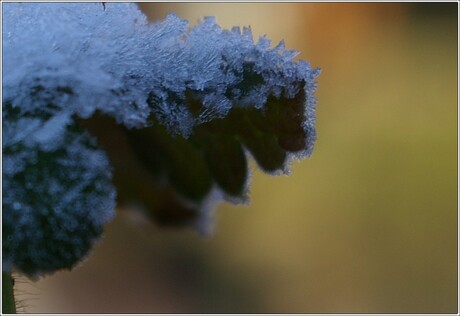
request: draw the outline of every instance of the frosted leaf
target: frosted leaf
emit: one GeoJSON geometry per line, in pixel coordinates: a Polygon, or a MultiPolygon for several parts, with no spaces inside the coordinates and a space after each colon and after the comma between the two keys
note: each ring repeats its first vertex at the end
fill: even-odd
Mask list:
{"type": "MultiPolygon", "coordinates": [[[[159,23],[149,24],[146,17],[135,4],[117,3],[24,3],[4,3],[3,8],[3,103],[9,106],[11,116],[3,122],[3,149],[18,146],[24,150],[5,154],[3,172],[8,178],[18,175],[31,165],[36,151],[51,155],[58,150],[71,151],[66,143],[68,130],[76,124],[97,125],[101,117],[109,117],[119,124],[120,134],[129,141],[128,147],[157,182],[177,193],[177,204],[189,220],[201,215],[211,196],[219,196],[231,201],[246,201],[249,187],[247,157],[251,154],[263,170],[275,174],[288,172],[290,160],[311,155],[316,138],[315,125],[315,80],[320,72],[304,61],[292,61],[297,52],[285,49],[283,41],[272,49],[269,38],[263,37],[254,43],[250,27],[235,27],[230,30],[220,28],[213,17],[207,17],[192,29],[187,22],[171,14],[159,23]],[[21,119],[10,119],[15,115],[21,119]]],[[[117,151],[111,152],[110,139],[104,147],[113,165],[115,175],[124,165],[117,165],[117,151]]],[[[89,129],[99,139],[108,131],[89,129]]],[[[164,213],[157,213],[155,218],[168,218],[164,213]]],[[[89,169],[92,159],[86,159],[86,165],[89,169]]],[[[137,179],[124,179],[134,184],[137,179]]],[[[59,190],[57,183],[50,189],[59,190]]]]}

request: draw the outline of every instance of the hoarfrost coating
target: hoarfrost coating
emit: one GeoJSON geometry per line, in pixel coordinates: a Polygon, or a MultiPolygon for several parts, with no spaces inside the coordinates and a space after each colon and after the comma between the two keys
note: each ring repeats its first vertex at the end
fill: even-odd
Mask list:
{"type": "MultiPolygon", "coordinates": [[[[235,153],[242,145],[246,153],[250,152],[265,171],[287,171],[290,159],[311,155],[316,137],[315,126],[315,79],[320,73],[305,61],[292,61],[298,52],[285,49],[283,41],[272,48],[269,40],[262,36],[255,45],[250,28],[222,30],[212,17],[206,17],[197,26],[190,28],[188,22],[170,14],[164,21],[151,25],[135,4],[111,3],[103,6],[99,3],[4,3],[3,8],[3,167],[3,227],[4,231],[3,264],[5,272],[14,267],[30,275],[71,267],[85,256],[102,231],[102,225],[113,217],[115,205],[115,189],[111,183],[112,172],[109,159],[76,120],[91,118],[96,111],[112,117],[128,129],[143,129],[158,124],[165,126],[171,136],[192,138],[195,129],[212,121],[226,118],[237,109],[266,112],[268,128],[257,126],[241,132],[235,153]],[[265,148],[263,141],[268,142],[281,157],[275,162],[268,160],[261,150],[265,148]],[[300,131],[291,128],[291,118],[299,125],[300,131]],[[290,104],[285,109],[277,110],[285,101],[290,104]],[[258,142],[250,137],[265,135],[258,142]],[[265,128],[261,135],[256,128],[265,128]],[[79,239],[78,232],[86,236],[79,239]]],[[[215,185],[201,204],[203,219],[194,225],[201,228],[209,222],[209,196],[229,197],[227,193],[217,195],[215,185]]],[[[217,187],[226,190],[218,180],[217,187]]],[[[260,120],[249,115],[246,119],[260,120]]]]}
{"type": "Polygon", "coordinates": [[[130,127],[141,127],[149,123],[148,118],[152,113],[173,132],[189,136],[195,125],[225,116],[232,107],[263,107],[269,95],[292,97],[298,92],[300,81],[305,81],[307,113],[305,127],[309,132],[309,144],[306,153],[311,153],[314,140],[314,80],[319,72],[304,61],[293,62],[296,51],[285,50],[283,42],[271,49],[269,39],[263,37],[254,45],[250,29],[234,27],[231,31],[221,29],[212,17],[208,17],[195,27],[188,29],[188,22],[170,14],[163,22],[149,25],[145,16],[134,4],[115,3],[107,5],[105,11],[100,3],[5,3],[4,8],[4,100],[9,100],[24,107],[43,107],[45,102],[53,98],[60,111],[68,111],[87,118],[96,110],[113,115],[120,122],[130,127]],[[191,113],[186,104],[186,91],[193,91],[204,105],[198,114],[191,113]],[[30,96],[31,89],[44,89],[47,96],[34,101],[30,96]],[[244,82],[252,72],[260,76],[253,82],[244,82]],[[147,104],[149,94],[155,102],[154,106],[147,104]]]}

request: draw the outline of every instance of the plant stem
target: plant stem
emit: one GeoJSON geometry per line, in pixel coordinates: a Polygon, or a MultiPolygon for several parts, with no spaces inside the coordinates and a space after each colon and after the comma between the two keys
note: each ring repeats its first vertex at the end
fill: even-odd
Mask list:
{"type": "Polygon", "coordinates": [[[14,281],[11,275],[7,273],[2,273],[2,314],[15,314],[16,312],[16,308],[14,294],[13,285],[14,287],[14,281]]]}

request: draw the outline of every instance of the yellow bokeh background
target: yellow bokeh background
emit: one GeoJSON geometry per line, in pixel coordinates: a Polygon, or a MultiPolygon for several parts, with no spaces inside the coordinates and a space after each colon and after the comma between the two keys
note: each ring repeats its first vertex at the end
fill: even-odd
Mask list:
{"type": "Polygon", "coordinates": [[[140,6],[153,21],[163,19],[167,13],[173,12],[194,24],[203,16],[214,15],[221,26],[251,25],[255,37],[265,34],[275,43],[284,38],[287,47],[301,51],[300,57],[323,69],[318,81],[317,130],[318,138],[312,158],[293,163],[291,176],[270,177],[253,168],[250,206],[222,204],[217,208],[215,234],[210,238],[202,238],[195,231],[162,229],[137,217],[130,211],[120,211],[116,219],[107,226],[105,237],[88,259],[72,272],[60,272],[33,283],[19,276],[16,287],[22,311],[45,313],[55,312],[88,313],[457,313],[457,116],[457,4],[387,3],[145,3],[140,6]]]}

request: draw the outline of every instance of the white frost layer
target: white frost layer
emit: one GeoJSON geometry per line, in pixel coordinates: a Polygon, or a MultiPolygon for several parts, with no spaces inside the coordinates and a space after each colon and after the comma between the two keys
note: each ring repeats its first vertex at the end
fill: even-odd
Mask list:
{"type": "Polygon", "coordinates": [[[314,79],[319,73],[304,61],[294,62],[295,51],[285,50],[283,42],[271,49],[269,39],[261,37],[255,45],[249,28],[226,30],[221,29],[212,17],[208,17],[195,27],[190,29],[187,22],[171,14],[158,24],[148,24],[146,17],[135,4],[117,3],[102,4],[98,3],[5,3],[3,22],[4,55],[4,100],[12,100],[24,107],[37,105],[30,102],[30,89],[39,86],[49,91],[58,88],[71,88],[71,93],[53,93],[60,106],[83,117],[88,117],[97,109],[112,115],[129,127],[139,127],[146,124],[151,113],[172,132],[188,136],[195,125],[225,116],[232,107],[238,106],[263,107],[269,95],[292,97],[298,92],[300,82],[305,82],[308,99],[306,103],[308,117],[305,124],[310,136],[307,154],[311,153],[315,136],[314,129],[315,119],[313,93],[314,79]],[[203,105],[198,115],[192,115],[186,106],[186,90],[197,92],[203,105]],[[241,86],[248,71],[258,74],[264,81],[259,83],[246,83],[248,90],[241,86]]]}

